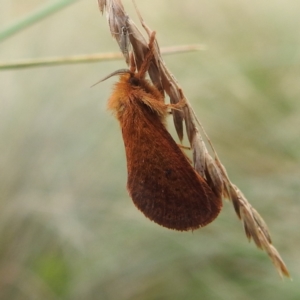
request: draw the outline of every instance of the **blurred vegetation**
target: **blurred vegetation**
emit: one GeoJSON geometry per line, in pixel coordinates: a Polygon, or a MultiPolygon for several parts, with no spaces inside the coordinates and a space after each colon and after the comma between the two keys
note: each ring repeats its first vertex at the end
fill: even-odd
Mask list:
{"type": "MultiPolygon", "coordinates": [[[[192,0],[182,1],[136,0],[146,22],[156,31],[161,46],[196,43],[205,43],[209,49],[205,52],[175,55],[166,58],[166,63],[179,81],[210,137],[233,182],[237,184],[268,223],[275,245],[285,260],[294,281],[281,281],[267,256],[247,241],[230,203],[225,203],[223,212],[213,224],[192,233],[179,233],[162,228],[146,219],[133,205],[126,191],[126,164],[121,133],[115,120],[106,110],[106,101],[110,94],[113,80],[109,80],[91,89],[91,85],[108,73],[125,66],[124,61],[7,71],[0,72],[0,152],[0,299],[144,299],[148,300],[165,299],[255,299],[292,300],[300,298],[299,221],[300,100],[300,47],[300,8],[298,0],[251,1],[233,0],[202,1],[192,0]]],[[[93,53],[117,50],[117,44],[111,39],[105,17],[101,16],[95,1],[80,1],[20,32],[1,44],[0,59],[6,61],[17,59],[93,53]]],[[[40,0],[1,0],[0,28],[30,13],[44,2],[40,0]]],[[[131,1],[123,0],[128,13],[137,20],[131,1]]]]}

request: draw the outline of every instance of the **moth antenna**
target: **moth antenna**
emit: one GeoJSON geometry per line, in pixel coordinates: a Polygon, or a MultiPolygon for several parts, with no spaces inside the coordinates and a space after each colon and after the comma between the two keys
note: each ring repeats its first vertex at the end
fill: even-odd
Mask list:
{"type": "Polygon", "coordinates": [[[121,69],[117,70],[110,74],[105,77],[91,86],[92,87],[93,87],[98,84],[108,79],[113,76],[117,75],[126,74],[132,74],[132,72],[130,70],[126,69],[121,69]]]}
{"type": "Polygon", "coordinates": [[[151,63],[151,61],[154,55],[154,49],[155,37],[156,33],[154,30],[151,34],[149,42],[149,49],[145,57],[144,62],[143,62],[139,71],[137,75],[137,77],[142,78],[146,75],[145,74],[148,70],[151,63]]]}

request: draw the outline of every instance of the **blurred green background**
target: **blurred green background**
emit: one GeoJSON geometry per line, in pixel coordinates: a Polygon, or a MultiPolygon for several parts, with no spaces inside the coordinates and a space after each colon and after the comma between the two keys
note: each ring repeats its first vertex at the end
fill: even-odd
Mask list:
{"type": "MultiPolygon", "coordinates": [[[[126,164],[122,138],[118,123],[106,110],[106,103],[115,79],[111,79],[91,89],[90,85],[109,73],[126,65],[123,61],[4,71],[0,72],[0,273],[0,299],[152,299],[240,299],[296,300],[300,298],[299,220],[300,98],[300,5],[299,0],[246,1],[242,0],[188,0],[184,1],[136,0],[142,14],[149,26],[156,31],[161,46],[201,43],[207,46],[207,51],[165,56],[166,63],[177,78],[209,135],[233,182],[239,186],[253,206],[259,211],[269,225],[274,244],[280,252],[288,267],[294,280],[281,281],[267,255],[248,242],[230,203],[225,202],[223,211],[215,222],[205,228],[189,233],[174,232],[158,226],[144,217],[134,206],[126,191],[126,164]]],[[[117,43],[111,38],[105,17],[100,14],[96,0],[77,2],[0,43],[0,61],[7,61],[19,59],[118,51],[117,43]]],[[[40,0],[1,0],[0,23],[1,28],[30,13],[45,2],[40,0]]],[[[138,23],[131,0],[122,0],[127,11],[138,23]]]]}

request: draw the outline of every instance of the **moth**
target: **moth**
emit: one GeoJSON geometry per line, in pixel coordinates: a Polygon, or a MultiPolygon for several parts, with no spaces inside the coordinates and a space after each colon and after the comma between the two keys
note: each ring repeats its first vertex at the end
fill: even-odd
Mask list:
{"type": "Polygon", "coordinates": [[[114,86],[113,92],[108,101],[107,108],[111,110],[119,122],[122,132],[126,155],[128,176],[127,187],[129,194],[137,208],[148,218],[160,225],[172,229],[182,231],[193,230],[208,224],[216,218],[222,207],[222,200],[220,195],[216,193],[210,188],[205,179],[196,172],[188,159],[167,130],[165,125],[165,121],[170,109],[180,109],[183,103],[173,104],[165,104],[163,96],[159,90],[145,78],[147,72],[153,56],[153,46],[155,39],[153,34],[150,39],[149,50],[139,71],[122,69],[107,76],[104,80],[114,75],[120,75],[119,81],[114,86]]]}

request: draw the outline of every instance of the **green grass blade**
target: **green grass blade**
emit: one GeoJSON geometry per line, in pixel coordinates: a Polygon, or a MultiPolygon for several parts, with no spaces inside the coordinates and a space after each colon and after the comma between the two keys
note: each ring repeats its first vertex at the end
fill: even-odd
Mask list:
{"type": "Polygon", "coordinates": [[[17,20],[0,31],[0,42],[10,37],[16,33],[41,20],[60,10],[69,5],[74,3],[79,0],[60,0],[53,3],[47,3],[47,4],[40,7],[36,10],[30,13],[26,16],[17,20]]]}

